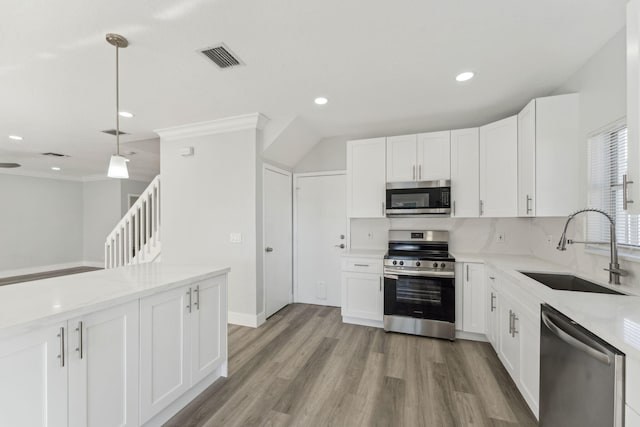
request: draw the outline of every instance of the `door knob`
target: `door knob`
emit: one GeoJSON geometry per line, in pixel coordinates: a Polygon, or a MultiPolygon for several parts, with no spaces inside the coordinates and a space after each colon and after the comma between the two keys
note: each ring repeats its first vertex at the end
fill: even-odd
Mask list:
{"type": "Polygon", "coordinates": [[[335,247],[339,247],[339,248],[343,249],[345,248],[345,244],[338,244],[340,245],[335,245],[335,247]]]}
{"type": "Polygon", "coordinates": [[[345,235],[341,234],[340,237],[341,240],[344,240],[345,239],[345,235]]]}
{"type": "Polygon", "coordinates": [[[265,250],[265,252],[273,252],[273,248],[271,247],[266,247],[265,250]]]}

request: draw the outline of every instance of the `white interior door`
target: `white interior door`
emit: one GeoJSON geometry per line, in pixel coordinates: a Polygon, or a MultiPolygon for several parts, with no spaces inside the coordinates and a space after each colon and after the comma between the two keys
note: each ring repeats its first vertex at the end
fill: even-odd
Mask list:
{"type": "Polygon", "coordinates": [[[343,172],[334,174],[302,175],[296,176],[295,188],[296,202],[296,287],[295,300],[298,302],[334,306],[341,306],[341,296],[340,257],[346,245],[346,176],[343,172]]]}
{"type": "Polygon", "coordinates": [[[266,317],[270,316],[290,303],[292,294],[292,186],[290,174],[272,167],[264,167],[264,235],[265,305],[266,317]]]}

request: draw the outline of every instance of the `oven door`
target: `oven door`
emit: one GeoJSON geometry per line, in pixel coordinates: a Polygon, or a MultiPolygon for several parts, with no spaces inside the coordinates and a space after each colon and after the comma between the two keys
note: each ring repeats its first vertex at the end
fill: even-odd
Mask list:
{"type": "Polygon", "coordinates": [[[434,277],[391,275],[385,275],[384,282],[384,315],[397,315],[455,323],[455,279],[451,277],[434,277]]]}
{"type": "Polygon", "coordinates": [[[388,217],[413,215],[445,215],[450,214],[450,186],[445,186],[449,181],[436,181],[432,182],[394,183],[387,184],[386,195],[386,213],[388,217]]]}

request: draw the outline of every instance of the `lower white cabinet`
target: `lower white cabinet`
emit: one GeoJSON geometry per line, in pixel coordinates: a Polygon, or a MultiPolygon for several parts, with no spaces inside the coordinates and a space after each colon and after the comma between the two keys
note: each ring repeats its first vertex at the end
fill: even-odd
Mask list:
{"type": "Polygon", "coordinates": [[[515,308],[513,301],[502,295],[499,311],[499,318],[498,354],[507,370],[516,383],[517,381],[520,365],[520,335],[514,331],[514,325],[518,320],[515,308]]]}
{"type": "Polygon", "coordinates": [[[499,316],[499,295],[497,289],[497,274],[491,269],[487,269],[486,278],[487,295],[485,304],[486,310],[486,335],[488,340],[494,348],[498,348],[499,324],[500,317],[499,316]]]}
{"type": "Polygon", "coordinates": [[[151,296],[140,300],[140,358],[141,362],[140,375],[140,397],[141,423],[145,423],[168,406],[199,381],[219,367],[226,359],[226,333],[220,334],[221,329],[226,331],[226,295],[225,276],[211,279],[151,296]]]}
{"type": "Polygon", "coordinates": [[[138,326],[138,300],[116,307],[69,320],[68,327],[69,405],[69,427],[116,426],[130,427],[138,425],[138,345],[139,341],[138,326]]]}
{"type": "Polygon", "coordinates": [[[382,259],[369,259],[358,257],[348,257],[343,259],[341,276],[342,286],[342,295],[341,312],[344,322],[372,326],[382,327],[384,308],[384,281],[382,273],[382,259]]]}
{"type": "Polygon", "coordinates": [[[634,411],[634,409],[627,405],[625,405],[625,427],[640,427],[640,414],[634,411]]]}
{"type": "Polygon", "coordinates": [[[65,357],[65,340],[66,322],[64,322],[0,341],[0,380],[2,384],[0,388],[0,426],[25,427],[39,426],[56,427],[67,426],[67,407],[68,403],[67,384],[67,366],[65,357]]]}
{"type": "Polygon", "coordinates": [[[129,427],[138,425],[138,302],[135,301],[59,323],[0,342],[0,376],[2,383],[0,390],[0,426],[69,426],[73,427],[122,426],[129,427]]]}
{"type": "Polygon", "coordinates": [[[486,297],[485,286],[485,273],[484,264],[478,263],[464,263],[462,270],[463,301],[462,326],[463,331],[472,333],[485,334],[485,306],[484,301],[486,297]]]}

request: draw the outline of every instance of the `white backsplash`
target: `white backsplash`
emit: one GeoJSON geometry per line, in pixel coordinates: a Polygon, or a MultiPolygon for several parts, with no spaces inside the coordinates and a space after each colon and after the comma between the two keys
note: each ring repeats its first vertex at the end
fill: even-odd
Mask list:
{"type": "MultiPolygon", "coordinates": [[[[532,255],[566,267],[570,271],[605,282],[608,280],[608,272],[602,269],[608,267],[609,257],[608,251],[601,254],[594,254],[586,250],[585,245],[568,245],[566,251],[560,252],[555,248],[567,218],[484,218],[480,219],[438,218],[397,218],[392,219],[351,219],[351,247],[359,249],[386,249],[388,229],[448,230],[450,234],[450,250],[454,253],[532,255]],[[505,240],[501,243],[496,239],[499,233],[504,234],[505,240]]],[[[630,275],[621,279],[624,284],[639,288],[640,262],[620,258],[620,267],[628,271],[630,275]]],[[[568,237],[582,241],[584,237],[584,217],[577,217],[568,229],[568,237]]]]}

